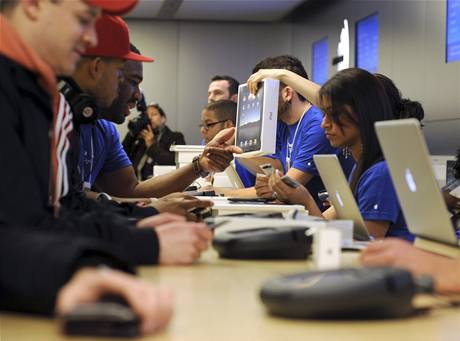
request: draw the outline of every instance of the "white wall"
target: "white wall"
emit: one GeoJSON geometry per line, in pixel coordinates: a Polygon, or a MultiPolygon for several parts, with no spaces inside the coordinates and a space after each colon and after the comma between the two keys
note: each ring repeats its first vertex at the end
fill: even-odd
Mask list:
{"type": "MultiPolygon", "coordinates": [[[[156,101],[165,109],[170,127],[183,132],[188,144],[198,144],[201,140],[199,128],[201,110],[207,104],[207,90],[211,77],[217,74],[228,74],[243,82],[249,77],[251,69],[262,58],[291,52],[292,24],[283,24],[237,23],[145,21],[128,20],[133,43],[144,53],[155,58],[153,64],[144,64],[144,81],[142,85],[148,101],[156,101]]],[[[120,134],[125,133],[123,127],[120,134]]]]}
{"type": "MultiPolygon", "coordinates": [[[[329,54],[335,54],[343,19],[348,18],[350,27],[351,66],[354,66],[354,44],[355,22],[375,12],[379,12],[379,72],[392,78],[405,97],[420,101],[425,109],[425,127],[424,131],[433,154],[453,154],[454,149],[460,145],[460,62],[445,64],[445,31],[446,1],[358,1],[344,1],[327,8],[319,14],[307,19],[305,23],[294,24],[293,53],[304,61],[311,74],[311,43],[325,36],[329,37],[329,54]]],[[[330,65],[330,77],[335,72],[330,65]]]]}
{"type": "MultiPolygon", "coordinates": [[[[270,24],[248,23],[129,21],[132,40],[145,54],[155,57],[156,62],[145,67],[143,87],[149,101],[157,101],[164,107],[171,127],[183,132],[189,145],[200,142],[198,127],[201,109],[206,103],[207,88],[210,78],[216,74],[231,74],[243,83],[257,61],[265,57],[283,54],[293,54],[302,60],[310,75],[311,43],[325,36],[329,37],[331,59],[335,53],[343,18],[349,18],[351,45],[351,65],[354,66],[354,25],[356,21],[377,11],[379,15],[380,34],[379,41],[379,71],[393,79],[405,96],[421,102],[426,112],[425,131],[432,154],[453,154],[454,149],[460,145],[460,62],[445,64],[445,19],[446,1],[393,1],[379,0],[369,1],[347,0],[326,7],[312,16],[305,14],[305,23],[286,23],[270,24]]],[[[331,65],[329,76],[333,75],[334,70],[331,65]]]]}

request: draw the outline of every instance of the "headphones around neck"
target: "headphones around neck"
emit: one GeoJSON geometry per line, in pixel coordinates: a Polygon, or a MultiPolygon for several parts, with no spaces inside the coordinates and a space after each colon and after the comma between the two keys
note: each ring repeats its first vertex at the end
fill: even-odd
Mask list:
{"type": "Polygon", "coordinates": [[[73,123],[76,125],[86,124],[95,122],[99,116],[99,110],[97,105],[94,99],[89,95],[83,92],[73,80],[69,79],[62,79],[58,85],[59,90],[64,96],[68,102],[72,110],[73,116],[73,123]]]}

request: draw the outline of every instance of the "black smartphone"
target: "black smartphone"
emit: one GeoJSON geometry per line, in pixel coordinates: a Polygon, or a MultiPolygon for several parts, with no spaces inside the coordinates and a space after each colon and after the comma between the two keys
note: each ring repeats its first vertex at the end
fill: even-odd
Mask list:
{"type": "Polygon", "coordinates": [[[274,170],[273,166],[269,163],[267,163],[259,166],[259,167],[266,176],[271,176],[274,170]]]}
{"type": "Polygon", "coordinates": [[[286,175],[284,175],[281,179],[286,185],[294,189],[299,187],[302,185],[299,182],[293,179],[286,175]]]}
{"type": "Polygon", "coordinates": [[[274,199],[272,198],[258,198],[260,197],[252,198],[235,197],[231,197],[226,199],[231,203],[251,203],[249,204],[256,203],[266,203],[274,201],[274,199]]]}

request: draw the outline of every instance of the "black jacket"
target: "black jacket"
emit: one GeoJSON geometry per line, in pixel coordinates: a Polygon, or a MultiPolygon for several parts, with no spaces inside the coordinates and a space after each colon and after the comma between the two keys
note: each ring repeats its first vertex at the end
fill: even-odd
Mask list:
{"type": "Polygon", "coordinates": [[[83,267],[92,267],[100,265],[104,265],[124,271],[133,273],[132,265],[124,260],[123,251],[118,249],[112,244],[107,244],[93,239],[58,235],[41,232],[30,231],[30,228],[13,227],[7,228],[3,227],[0,231],[0,310],[8,310],[44,314],[53,314],[56,297],[59,290],[71,277],[76,270],[83,267]]]}
{"type": "Polygon", "coordinates": [[[39,86],[36,75],[0,54],[0,113],[2,120],[0,127],[0,178],[2,182],[0,189],[0,228],[7,226],[26,226],[30,229],[51,231],[57,233],[85,236],[115,243],[125,249],[126,257],[136,263],[150,264],[158,262],[159,245],[156,233],[150,229],[136,229],[132,221],[97,203],[92,202],[72,190],[63,201],[59,217],[55,219],[52,208],[48,204],[50,165],[50,148],[49,133],[52,123],[52,110],[49,95],[39,86]]]}
{"type": "Polygon", "coordinates": [[[148,157],[141,171],[142,176],[140,180],[145,180],[151,177],[153,173],[153,165],[175,165],[175,153],[170,151],[170,147],[173,145],[185,145],[186,143],[183,134],[179,132],[173,132],[166,126],[164,126],[160,139],[149,148],[147,149],[142,139],[138,139],[128,132],[128,133],[123,141],[123,146],[129,158],[130,159],[137,174],[139,164],[144,155],[148,157]]]}

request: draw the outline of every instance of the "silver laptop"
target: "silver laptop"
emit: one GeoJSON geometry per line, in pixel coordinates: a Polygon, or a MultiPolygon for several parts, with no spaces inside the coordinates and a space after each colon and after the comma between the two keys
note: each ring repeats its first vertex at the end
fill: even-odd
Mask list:
{"type": "Polygon", "coordinates": [[[397,120],[378,122],[375,125],[378,138],[390,171],[391,176],[410,232],[419,237],[433,241],[456,246],[460,245],[451,222],[449,213],[434,174],[428,149],[418,120],[414,119],[397,120]]]}
{"type": "Polygon", "coordinates": [[[323,182],[329,195],[329,199],[334,207],[338,219],[343,219],[352,220],[354,223],[353,235],[354,239],[367,241],[370,240],[370,236],[367,230],[362,216],[357,205],[356,201],[343,172],[342,168],[336,155],[332,154],[327,155],[314,155],[314,161],[323,182]]]}

